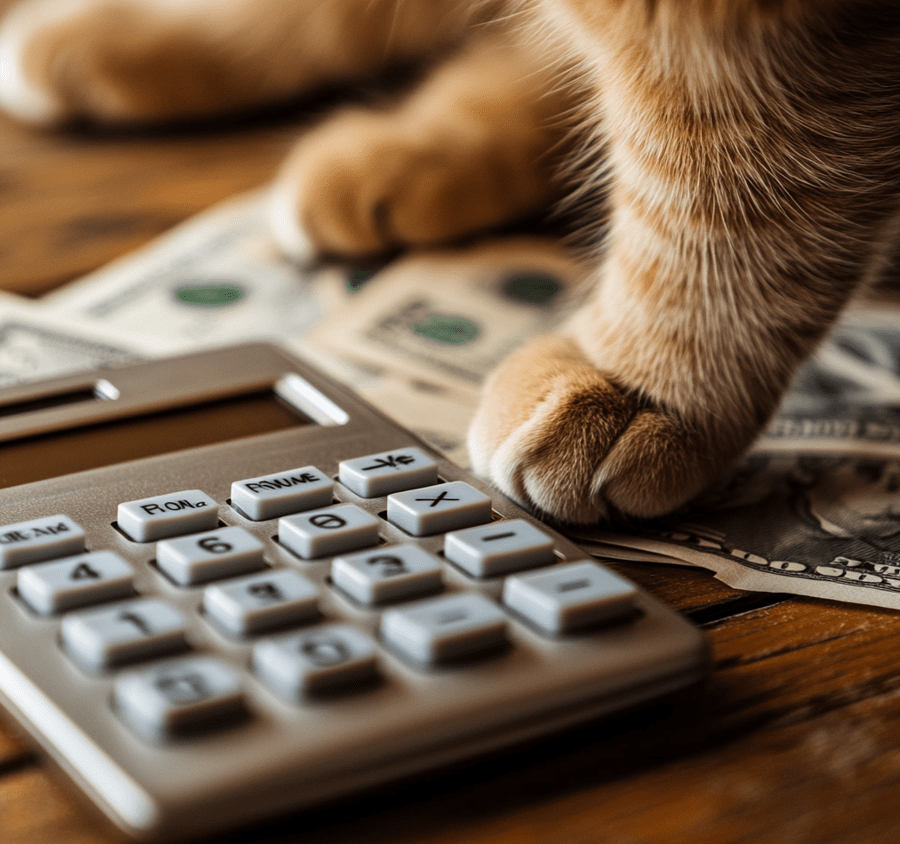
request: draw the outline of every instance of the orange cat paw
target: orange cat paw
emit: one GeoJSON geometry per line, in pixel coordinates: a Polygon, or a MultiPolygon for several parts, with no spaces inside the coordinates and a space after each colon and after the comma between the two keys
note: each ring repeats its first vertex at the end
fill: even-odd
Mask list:
{"type": "Polygon", "coordinates": [[[494,227],[542,206],[548,195],[548,185],[536,175],[532,164],[507,159],[490,138],[490,128],[459,125],[423,126],[406,112],[386,112],[364,109],[352,109],[340,112],[309,132],[298,144],[277,181],[273,195],[272,224],[281,247],[299,260],[322,255],[348,257],[372,256],[408,247],[425,247],[450,242],[465,235],[494,227]]]}
{"type": "Polygon", "coordinates": [[[703,435],[663,412],[641,406],[637,400],[619,390],[587,361],[572,339],[549,334],[526,345],[506,359],[486,382],[480,406],[469,431],[469,450],[474,470],[524,506],[567,523],[591,523],[617,516],[652,517],[668,513],[701,491],[727,460],[703,435]]]}
{"type": "Polygon", "coordinates": [[[49,79],[52,61],[46,42],[49,34],[70,27],[77,27],[77,21],[88,6],[87,2],[58,3],[44,2],[34,2],[18,5],[0,24],[0,108],[21,121],[37,124],[47,124],[63,119],[67,110],[60,91],[55,90],[49,79]]]}

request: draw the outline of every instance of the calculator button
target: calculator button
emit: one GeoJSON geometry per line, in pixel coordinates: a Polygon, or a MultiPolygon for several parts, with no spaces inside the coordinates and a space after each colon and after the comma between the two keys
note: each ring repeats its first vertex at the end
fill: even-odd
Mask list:
{"type": "Polygon", "coordinates": [[[416,662],[431,665],[445,661],[458,659],[500,646],[505,642],[506,617],[491,600],[477,593],[457,593],[405,607],[388,610],[383,615],[381,632],[385,640],[394,650],[416,662]]]}
{"type": "Polygon", "coordinates": [[[135,541],[146,542],[215,528],[218,522],[217,503],[201,490],[187,490],[118,504],[117,520],[119,528],[135,541]]]}
{"type": "Polygon", "coordinates": [[[424,536],[484,523],[491,520],[492,503],[490,498],[465,482],[454,481],[390,495],[387,500],[387,513],[389,521],[415,536],[424,536]]]}
{"type": "Polygon", "coordinates": [[[376,550],[336,558],[332,563],[331,576],[333,584],[360,602],[368,605],[418,596],[437,591],[441,588],[442,565],[439,560],[419,547],[412,545],[382,546],[376,550]]]}
{"type": "Polygon", "coordinates": [[[303,559],[309,559],[336,554],[346,551],[377,544],[380,521],[356,505],[344,504],[296,515],[283,517],[279,520],[278,537],[281,544],[303,559]]]}
{"type": "Polygon", "coordinates": [[[117,598],[128,597],[133,591],[132,581],[134,573],[130,565],[116,553],[109,551],[97,551],[20,569],[17,574],[17,592],[24,602],[36,612],[46,615],[117,598]]]}
{"type": "Polygon", "coordinates": [[[186,537],[158,542],[157,551],[157,564],[174,582],[182,586],[188,586],[249,572],[264,567],[263,554],[265,545],[258,539],[241,527],[225,527],[186,537]]]}
{"type": "Polygon", "coordinates": [[[313,465],[236,482],[231,485],[231,504],[252,521],[266,520],[301,511],[326,506],[331,503],[333,495],[333,481],[313,465]]]}
{"type": "Polygon", "coordinates": [[[185,619],[179,611],[160,600],[142,599],[107,608],[69,614],[63,618],[61,627],[62,639],[67,652],[83,665],[94,670],[180,649],[185,647],[185,619]]]}
{"type": "Polygon", "coordinates": [[[85,549],[85,534],[82,528],[66,515],[59,514],[52,516],[0,526],[0,570],[13,568],[24,564],[78,553],[85,549]]]}
{"type": "Polygon", "coordinates": [[[444,551],[446,558],[474,577],[492,577],[531,567],[555,562],[553,543],[549,536],[523,519],[515,519],[450,533],[445,538],[444,551]]]}
{"type": "Polygon", "coordinates": [[[361,497],[368,498],[386,495],[393,492],[433,484],[437,481],[437,464],[419,448],[409,447],[339,462],[339,479],[342,484],[361,497]]]}
{"type": "Polygon", "coordinates": [[[237,716],[245,713],[240,677],[234,669],[218,659],[202,656],[196,656],[172,661],[146,668],[129,670],[117,678],[114,687],[114,701],[120,717],[139,734],[151,738],[179,735],[231,722],[237,716]]]}
{"type": "Polygon", "coordinates": [[[319,591],[313,583],[298,573],[287,569],[280,569],[244,577],[206,588],[204,595],[203,608],[209,618],[226,632],[236,636],[244,636],[317,617],[319,591]]]}
{"type": "Polygon", "coordinates": [[[509,577],[504,585],[503,598],[504,603],[540,628],[552,633],[562,633],[590,624],[611,621],[617,618],[626,618],[633,613],[636,590],[631,583],[591,560],[558,566],[548,570],[509,577]]]}
{"type": "Polygon", "coordinates": [[[374,642],[360,630],[349,625],[337,624],[261,641],[254,647],[253,658],[254,668],[260,679],[281,696],[291,699],[297,699],[308,693],[359,683],[377,677],[377,652],[374,642]]]}

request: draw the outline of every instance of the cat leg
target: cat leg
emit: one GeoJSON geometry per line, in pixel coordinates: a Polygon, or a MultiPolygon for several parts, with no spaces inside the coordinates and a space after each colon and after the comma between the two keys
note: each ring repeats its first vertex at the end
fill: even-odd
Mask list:
{"type": "MultiPolygon", "coordinates": [[[[820,48],[809,34],[773,26],[757,44],[737,26],[733,43],[718,34],[703,42],[702,23],[664,31],[668,42],[654,41],[655,31],[624,27],[599,55],[603,98],[601,137],[608,152],[610,227],[592,298],[559,333],[537,339],[511,355],[488,379],[468,437],[473,469],[522,504],[564,521],[585,523],[624,517],[654,517],[670,512],[697,494],[755,441],[793,377],[856,290],[878,274],[896,221],[900,167],[900,90],[896,84],[900,39],[883,40],[889,26],[873,27],[872,39],[825,37],[820,48]],[[791,63],[773,72],[784,55],[791,63]]],[[[680,21],[675,12],[646,19],[649,27],[680,21]]]]}
{"type": "Polygon", "coordinates": [[[12,9],[0,26],[0,108],[25,121],[44,125],[79,118],[103,122],[138,122],[205,117],[278,101],[316,86],[379,73],[386,65],[442,52],[462,38],[470,14],[459,0],[143,0],[28,0],[12,9]]]}
{"type": "Polygon", "coordinates": [[[334,115],[305,135],[289,158],[276,185],[273,224],[284,250],[301,260],[316,255],[363,256],[384,253],[403,247],[433,246],[546,209],[561,191],[555,170],[570,141],[563,116],[572,104],[573,92],[559,85],[559,70],[539,67],[529,49],[486,34],[439,66],[408,97],[386,108],[353,107],[334,115]]]}

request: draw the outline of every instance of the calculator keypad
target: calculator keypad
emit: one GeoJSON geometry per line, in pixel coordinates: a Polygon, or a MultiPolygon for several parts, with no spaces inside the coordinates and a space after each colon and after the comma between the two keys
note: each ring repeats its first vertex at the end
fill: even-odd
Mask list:
{"type": "MultiPolygon", "coordinates": [[[[493,520],[492,498],[463,481],[438,482],[436,464],[420,450],[412,447],[341,462],[339,482],[361,497],[387,496],[381,518],[352,503],[333,503],[334,482],[314,465],[232,483],[231,504],[240,518],[271,523],[272,536],[285,551],[281,559],[267,560],[266,543],[244,527],[218,524],[218,502],[201,490],[188,490],[122,503],[118,509],[118,527],[134,542],[155,541],[155,565],[177,587],[205,586],[195,608],[213,628],[250,648],[247,660],[254,678],[280,697],[299,703],[318,692],[345,693],[369,687],[381,675],[380,662],[389,652],[416,671],[476,659],[509,646],[509,620],[517,616],[549,637],[634,616],[633,586],[592,561],[558,564],[551,537],[524,519],[493,520]],[[322,605],[325,591],[370,614],[389,605],[374,622],[381,643],[322,605]],[[483,580],[505,576],[501,603],[450,578],[445,560],[470,577],[483,580]],[[420,538],[431,550],[413,541],[397,541],[402,532],[420,538]],[[323,583],[296,570],[311,566],[323,583]]],[[[170,602],[151,596],[72,612],[67,611],[134,595],[134,567],[113,551],[84,551],[84,531],[66,515],[0,527],[20,550],[0,558],[7,567],[51,556],[72,555],[24,567],[17,574],[18,597],[39,615],[63,614],[59,634],[64,651],[81,667],[95,673],[189,649],[190,619],[170,602]]],[[[124,670],[114,683],[115,710],[132,729],[148,738],[178,735],[229,722],[251,709],[244,699],[240,671],[216,657],[194,654],[124,670]]]]}

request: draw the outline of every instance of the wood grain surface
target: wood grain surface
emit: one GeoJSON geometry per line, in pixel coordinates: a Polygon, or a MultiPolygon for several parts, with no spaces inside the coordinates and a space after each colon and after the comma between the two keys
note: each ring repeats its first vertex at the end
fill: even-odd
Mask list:
{"type": "MultiPolygon", "coordinates": [[[[889,844],[900,840],[900,616],[892,612],[775,595],[741,593],[724,586],[704,571],[647,564],[621,564],[617,568],[703,625],[713,649],[715,668],[706,685],[632,712],[331,807],[272,822],[228,837],[233,842],[303,842],[307,844],[638,844],[889,844]]],[[[0,120],[0,288],[37,297],[138,246],[212,203],[269,179],[306,118],[296,112],[232,127],[140,135],[39,134],[0,120]]],[[[10,732],[0,728],[0,843],[110,844],[124,840],[67,791],[53,772],[10,732]]]]}

